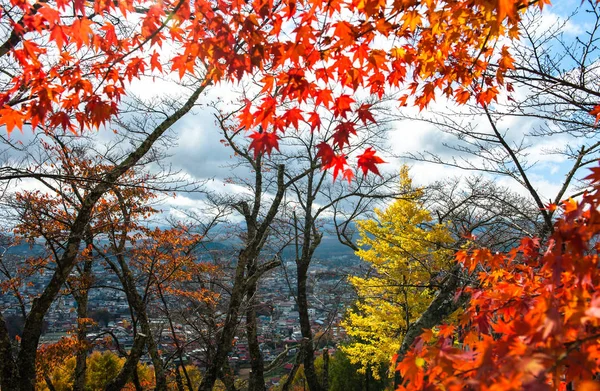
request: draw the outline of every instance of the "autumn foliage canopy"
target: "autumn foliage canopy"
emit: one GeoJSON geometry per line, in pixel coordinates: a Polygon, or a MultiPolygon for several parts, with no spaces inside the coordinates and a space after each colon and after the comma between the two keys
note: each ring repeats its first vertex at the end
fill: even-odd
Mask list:
{"type": "Polygon", "coordinates": [[[560,208],[564,216],[555,224],[554,233],[545,244],[536,239],[524,238],[519,246],[507,253],[493,253],[485,249],[458,253],[457,260],[477,276],[478,283],[467,291],[471,300],[456,324],[446,324],[424,332],[411,351],[397,367],[403,378],[402,390],[462,390],[466,389],[489,390],[567,390],[570,384],[577,390],[597,390],[600,385],[596,382],[600,367],[600,275],[598,271],[598,235],[600,231],[600,169],[596,167],[588,178],[593,181],[593,188],[583,196],[581,202],[570,200],[551,208],[560,208]]]}
{"type": "MultiPolygon", "coordinates": [[[[245,0],[167,0],[163,2],[120,0],[30,2],[23,0],[10,0],[11,8],[0,13],[2,24],[11,28],[8,38],[0,48],[0,57],[9,57],[15,71],[3,74],[5,86],[0,93],[0,123],[8,132],[28,126],[50,132],[61,129],[79,132],[85,128],[101,128],[119,113],[119,102],[126,94],[129,83],[146,75],[174,75],[178,78],[196,78],[196,82],[206,86],[221,82],[235,82],[251,76],[260,89],[257,98],[247,101],[238,118],[240,126],[246,130],[257,153],[268,153],[277,148],[280,135],[305,123],[314,131],[319,131],[324,113],[332,116],[337,125],[333,137],[323,141],[318,150],[324,168],[333,168],[351,180],[346,152],[359,125],[375,122],[369,104],[357,103],[357,93],[381,98],[387,92],[398,93],[400,105],[413,104],[423,109],[440,93],[462,104],[472,98],[484,106],[494,100],[504,82],[503,75],[513,64],[509,51],[498,42],[507,38],[518,38],[520,12],[531,4],[541,8],[548,1],[508,0],[493,1],[437,0],[420,1],[342,0],[245,0]]],[[[368,148],[358,158],[356,164],[364,172],[378,173],[377,164],[384,161],[368,148]]]]}

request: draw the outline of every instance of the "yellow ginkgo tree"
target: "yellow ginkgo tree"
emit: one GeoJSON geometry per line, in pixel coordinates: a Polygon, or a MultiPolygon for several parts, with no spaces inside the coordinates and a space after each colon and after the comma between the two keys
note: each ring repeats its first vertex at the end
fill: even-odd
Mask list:
{"type": "Polygon", "coordinates": [[[433,222],[422,201],[424,189],[413,188],[407,167],[401,170],[401,194],[407,195],[396,200],[384,210],[375,209],[375,218],[358,222],[357,227],[360,235],[358,256],[370,266],[368,272],[361,276],[352,276],[348,279],[358,295],[358,300],[346,316],[343,324],[351,340],[343,348],[353,364],[359,364],[363,373],[370,369],[374,378],[379,378],[378,367],[388,362],[397,351],[410,323],[416,320],[432,300],[436,291],[436,285],[450,269],[453,264],[453,253],[452,246],[455,242],[446,225],[433,222]]]}

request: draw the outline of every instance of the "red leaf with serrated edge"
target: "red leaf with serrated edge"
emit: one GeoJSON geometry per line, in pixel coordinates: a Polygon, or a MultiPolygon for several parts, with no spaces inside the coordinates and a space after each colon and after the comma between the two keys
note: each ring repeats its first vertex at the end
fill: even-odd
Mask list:
{"type": "Polygon", "coordinates": [[[104,40],[108,46],[115,44],[118,44],[118,38],[115,29],[114,25],[107,23],[107,24],[101,27],[101,30],[105,32],[104,39],[104,40]]]}
{"type": "Polygon", "coordinates": [[[293,125],[297,131],[299,127],[299,122],[304,120],[302,113],[302,111],[298,108],[292,108],[284,113],[282,117],[283,121],[284,119],[285,126],[288,126],[293,125]]]}
{"type": "Polygon", "coordinates": [[[341,154],[339,155],[335,155],[333,156],[329,165],[327,168],[333,168],[333,180],[335,181],[340,172],[341,172],[345,175],[346,168],[347,164],[347,159],[345,155],[341,154]]]}
{"type": "Polygon", "coordinates": [[[462,89],[458,89],[455,93],[454,98],[455,96],[455,100],[460,104],[464,104],[467,103],[471,95],[468,90],[462,89]]]}
{"type": "Polygon", "coordinates": [[[151,57],[150,62],[151,69],[152,71],[156,69],[160,72],[162,72],[163,71],[162,66],[158,58],[159,58],[159,56],[158,52],[154,51],[151,57]]]}
{"type": "Polygon", "coordinates": [[[333,139],[333,143],[337,145],[341,149],[346,145],[350,145],[349,139],[351,135],[356,135],[357,133],[354,122],[341,122],[335,129],[332,137],[333,139]]]}
{"type": "Polygon", "coordinates": [[[59,49],[62,49],[63,47],[64,42],[68,39],[68,36],[64,33],[63,29],[60,25],[56,25],[51,29],[50,38],[51,40],[55,41],[56,44],[59,49]]]}
{"type": "Polygon", "coordinates": [[[70,35],[73,39],[76,45],[79,50],[84,45],[89,45],[90,41],[90,36],[93,35],[93,30],[91,29],[92,21],[84,17],[75,19],[71,28],[70,35]]]}
{"type": "Polygon", "coordinates": [[[142,37],[147,38],[154,34],[160,25],[161,21],[160,20],[161,16],[165,14],[162,6],[158,4],[152,4],[149,8],[143,20],[141,31],[142,37]]]}
{"type": "Polygon", "coordinates": [[[591,174],[590,174],[583,179],[590,181],[600,183],[600,167],[592,167],[591,169],[590,167],[591,174]]]}
{"type": "Polygon", "coordinates": [[[278,141],[279,137],[273,132],[254,132],[248,136],[253,140],[249,145],[249,149],[254,151],[254,158],[257,158],[259,154],[266,152],[269,156],[274,148],[279,151],[278,141]]]}
{"type": "Polygon", "coordinates": [[[353,25],[345,21],[340,21],[335,24],[335,30],[334,34],[339,40],[342,45],[349,45],[354,43],[355,37],[353,25]]]}
{"type": "Polygon", "coordinates": [[[333,148],[329,144],[322,142],[316,146],[317,152],[316,158],[321,160],[321,162],[323,169],[329,168],[332,160],[335,155],[333,148]]]}
{"type": "Polygon", "coordinates": [[[251,110],[252,106],[252,102],[250,100],[246,99],[244,108],[242,109],[238,115],[239,122],[242,127],[248,130],[252,128],[254,124],[255,118],[255,117],[251,110]]]}
{"type": "Polygon", "coordinates": [[[332,102],[333,102],[332,91],[328,89],[322,89],[317,92],[315,98],[315,105],[323,104],[326,108],[329,108],[332,102]]]}
{"type": "Polygon", "coordinates": [[[351,104],[355,102],[353,98],[348,95],[342,95],[335,100],[334,111],[334,117],[340,117],[347,118],[347,113],[351,111],[351,104]]]}
{"type": "Polygon", "coordinates": [[[12,130],[16,127],[21,131],[24,123],[23,114],[19,111],[13,109],[9,107],[4,107],[6,108],[0,109],[0,124],[5,124],[7,133],[10,134],[12,130]]]}
{"type": "Polygon", "coordinates": [[[309,123],[311,127],[311,131],[314,132],[314,130],[318,130],[320,128],[321,124],[321,119],[319,114],[315,111],[310,114],[308,122],[309,123]]]}
{"type": "Polygon", "coordinates": [[[376,123],[376,121],[371,112],[370,109],[373,106],[369,104],[362,104],[358,109],[356,113],[359,119],[360,120],[366,125],[367,125],[367,121],[371,121],[372,123],[376,123]]]}
{"type": "Polygon", "coordinates": [[[362,170],[365,176],[369,170],[378,175],[381,175],[376,165],[378,164],[385,163],[383,159],[375,155],[377,153],[372,147],[367,148],[363,154],[358,156],[358,165],[362,170]]]}

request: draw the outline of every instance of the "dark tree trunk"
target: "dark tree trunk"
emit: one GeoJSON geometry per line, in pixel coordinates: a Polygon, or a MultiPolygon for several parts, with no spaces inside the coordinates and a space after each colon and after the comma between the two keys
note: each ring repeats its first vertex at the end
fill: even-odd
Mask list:
{"type": "Polygon", "coordinates": [[[175,371],[175,376],[177,388],[178,391],[185,391],[181,375],[178,367],[175,371]]]}
{"type": "MultiPolygon", "coordinates": [[[[74,378],[73,391],[84,391],[86,384],[87,358],[89,350],[87,339],[87,328],[88,308],[89,288],[92,277],[92,260],[87,259],[84,263],[83,271],[81,277],[80,288],[75,290],[73,295],[77,303],[77,311],[78,323],[77,332],[78,348],[76,356],[76,362],[74,378]]],[[[91,246],[92,239],[88,229],[86,240],[86,245],[91,246]]]]}
{"type": "MultiPolygon", "coordinates": [[[[321,182],[315,182],[314,171],[307,176],[308,180],[306,190],[307,198],[303,207],[304,211],[304,219],[302,223],[302,233],[301,237],[302,243],[301,250],[296,246],[297,293],[297,300],[300,326],[303,339],[302,343],[304,367],[304,372],[310,391],[321,391],[322,389],[314,365],[314,346],[310,318],[308,311],[309,310],[307,286],[308,277],[307,273],[315,251],[321,241],[322,235],[318,232],[315,222],[313,207],[313,203],[315,199],[315,186],[318,190],[321,182]]],[[[294,225],[296,229],[296,237],[298,237],[299,222],[294,212],[294,225]]]]}
{"type": "Polygon", "coordinates": [[[328,347],[324,348],[322,353],[323,361],[323,370],[321,378],[321,384],[322,388],[324,391],[328,391],[329,387],[329,360],[328,347]]]}
{"type": "Polygon", "coordinates": [[[229,366],[227,361],[226,360],[224,367],[223,367],[219,377],[225,386],[226,390],[227,391],[237,391],[236,387],[235,386],[235,379],[233,374],[229,366]]]}
{"type": "Polygon", "coordinates": [[[145,338],[138,334],[134,340],[133,346],[121,370],[117,376],[107,384],[104,391],[121,391],[129,380],[137,375],[137,365],[143,353],[143,349],[146,343],[145,338]]]}
{"type": "Polygon", "coordinates": [[[221,370],[225,364],[227,359],[227,355],[231,349],[232,343],[236,332],[241,305],[245,292],[244,288],[245,272],[246,266],[248,262],[248,255],[243,250],[238,257],[238,264],[236,267],[236,272],[227,313],[222,330],[219,336],[215,354],[208,366],[200,385],[198,391],[212,391],[212,390],[221,370]]]}
{"type": "MultiPolygon", "coordinates": [[[[257,288],[255,283],[248,288],[247,296],[248,300],[246,315],[246,330],[251,366],[251,371],[249,381],[248,391],[265,391],[266,389],[264,374],[264,362],[260,347],[258,340],[258,328],[256,312],[256,300],[255,296],[257,288]]],[[[250,275],[256,272],[256,267],[251,267],[250,275]]]]}
{"type": "Polygon", "coordinates": [[[79,344],[76,356],[76,361],[74,378],[73,391],[85,391],[87,364],[87,358],[89,349],[87,345],[87,323],[83,320],[88,318],[88,296],[86,291],[85,294],[80,296],[77,300],[77,314],[79,322],[77,330],[77,339],[79,344]]]}
{"type": "Polygon", "coordinates": [[[302,253],[301,257],[296,261],[297,267],[297,301],[301,331],[303,339],[302,346],[304,353],[304,372],[310,391],[321,391],[322,389],[314,365],[314,349],[313,336],[311,326],[310,317],[308,312],[309,308],[307,288],[308,274],[308,268],[312,259],[314,252],[320,243],[321,235],[311,235],[314,221],[307,217],[307,224],[305,224],[305,232],[302,253]]]}
{"type": "Polygon", "coordinates": [[[289,373],[285,383],[283,385],[281,389],[281,391],[289,391],[298,370],[300,366],[304,360],[304,353],[301,346],[296,356],[295,362],[290,372],[289,373]]]}
{"type": "Polygon", "coordinates": [[[256,178],[256,189],[253,209],[251,211],[247,203],[243,202],[238,205],[240,211],[244,216],[246,221],[248,238],[245,248],[241,250],[238,258],[230,300],[222,331],[219,336],[215,354],[206,371],[198,390],[203,391],[211,391],[218,377],[227,363],[227,355],[231,349],[232,344],[237,328],[242,302],[249,287],[257,283],[248,280],[248,278],[254,279],[258,278],[259,272],[254,276],[247,277],[245,274],[247,266],[255,262],[263,247],[270,227],[277,214],[285,192],[284,173],[285,165],[279,165],[277,171],[277,191],[268,211],[259,225],[258,216],[261,201],[262,181],[262,175],[259,162],[255,172],[256,178]]]}
{"type": "Polygon", "coordinates": [[[310,391],[320,391],[321,389],[316,371],[314,365],[314,351],[313,338],[308,310],[307,287],[307,266],[300,266],[298,269],[297,295],[299,315],[301,331],[303,339],[302,342],[304,369],[305,375],[310,391]]]}
{"type": "Polygon", "coordinates": [[[17,390],[18,388],[17,369],[13,355],[12,345],[5,321],[1,313],[0,314],[0,374],[1,378],[0,387],[3,390],[17,390]]]}
{"type": "Polygon", "coordinates": [[[144,391],[140,381],[138,372],[136,367],[136,369],[133,372],[133,380],[134,386],[136,391],[144,391]]]}
{"type": "Polygon", "coordinates": [[[167,391],[167,381],[163,363],[159,353],[147,313],[145,304],[141,296],[136,289],[135,280],[123,256],[119,255],[117,258],[119,262],[121,269],[122,284],[126,294],[129,303],[137,315],[141,330],[145,337],[147,349],[153,364],[155,376],[155,391],[167,391]]]}

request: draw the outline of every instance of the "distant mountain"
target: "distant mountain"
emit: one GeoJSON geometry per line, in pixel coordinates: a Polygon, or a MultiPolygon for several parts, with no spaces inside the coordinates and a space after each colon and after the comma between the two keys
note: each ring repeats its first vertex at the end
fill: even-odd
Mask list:
{"type": "MultiPolygon", "coordinates": [[[[334,231],[332,224],[327,224],[324,228],[325,233],[320,244],[315,253],[315,259],[327,260],[338,258],[343,258],[347,260],[358,260],[352,249],[340,243],[335,235],[330,233],[334,231]]],[[[214,234],[215,240],[205,243],[196,250],[198,254],[205,254],[209,252],[226,252],[231,251],[235,252],[239,250],[240,240],[234,235],[227,234],[233,231],[242,231],[243,227],[239,226],[237,227],[230,227],[227,229],[217,229],[214,234]]],[[[21,244],[10,247],[6,253],[14,256],[29,257],[43,254],[45,250],[44,246],[36,242],[33,246],[26,244],[21,244]]],[[[284,259],[291,259],[295,256],[293,246],[288,246],[282,254],[284,259]]]]}

